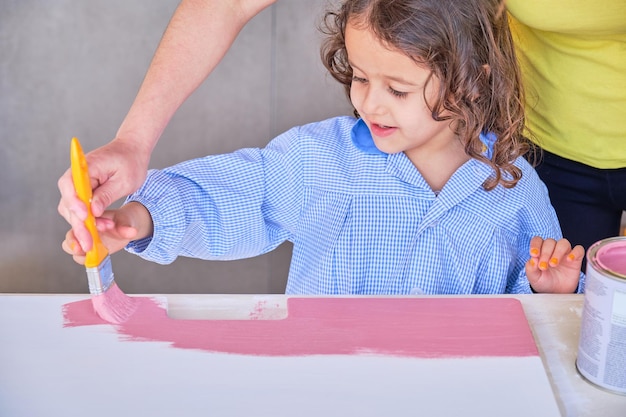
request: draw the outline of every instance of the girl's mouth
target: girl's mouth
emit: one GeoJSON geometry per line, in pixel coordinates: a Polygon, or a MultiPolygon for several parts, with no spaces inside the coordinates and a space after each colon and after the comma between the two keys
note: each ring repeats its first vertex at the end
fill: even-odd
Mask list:
{"type": "Polygon", "coordinates": [[[391,126],[381,125],[383,124],[372,123],[370,126],[371,132],[373,135],[381,137],[387,136],[393,133],[397,128],[391,126]]]}

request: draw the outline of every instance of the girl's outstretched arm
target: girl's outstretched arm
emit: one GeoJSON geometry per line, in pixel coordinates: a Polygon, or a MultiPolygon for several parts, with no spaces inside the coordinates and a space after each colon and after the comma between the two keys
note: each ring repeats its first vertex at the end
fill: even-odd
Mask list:
{"type": "Polygon", "coordinates": [[[533,290],[538,293],[574,293],[578,287],[582,262],[585,252],[583,247],[578,245],[573,248],[568,240],[563,238],[557,241],[553,239],[546,239],[536,236],[531,239],[530,246],[530,258],[525,266],[526,275],[533,290]]]}

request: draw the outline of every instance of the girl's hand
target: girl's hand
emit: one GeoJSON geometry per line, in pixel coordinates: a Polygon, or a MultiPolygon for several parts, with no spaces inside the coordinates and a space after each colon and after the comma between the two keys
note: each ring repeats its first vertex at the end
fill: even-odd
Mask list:
{"type": "Polygon", "coordinates": [[[540,237],[536,236],[531,239],[530,246],[530,253],[531,257],[526,264],[525,268],[528,279],[533,290],[538,293],[574,293],[578,286],[580,274],[580,270],[585,252],[583,247],[579,245],[572,248],[570,242],[566,239],[561,239],[557,241],[553,239],[543,239],[540,237]]]}
{"type": "MultiPolygon", "coordinates": [[[[130,242],[151,235],[152,231],[152,224],[150,214],[144,206],[138,203],[132,202],[119,209],[105,211],[102,216],[96,220],[96,227],[103,244],[111,254],[123,249],[130,242]]],[[[80,264],[84,264],[86,254],[76,237],[72,228],[67,233],[65,239],[62,243],[62,247],[65,252],[73,256],[74,261],[80,264]]]]}

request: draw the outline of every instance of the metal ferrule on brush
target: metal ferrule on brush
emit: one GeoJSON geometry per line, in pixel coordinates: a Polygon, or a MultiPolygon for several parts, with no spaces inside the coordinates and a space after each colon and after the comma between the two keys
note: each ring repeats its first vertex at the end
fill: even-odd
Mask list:
{"type": "Polygon", "coordinates": [[[100,295],[107,291],[114,281],[114,275],[112,269],[112,263],[108,254],[105,259],[96,267],[86,267],[90,294],[95,295],[100,295]]]}

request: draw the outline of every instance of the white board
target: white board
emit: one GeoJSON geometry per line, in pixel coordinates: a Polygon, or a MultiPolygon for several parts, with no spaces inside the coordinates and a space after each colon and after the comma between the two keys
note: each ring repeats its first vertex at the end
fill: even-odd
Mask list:
{"type": "MultiPolygon", "coordinates": [[[[87,299],[83,296],[15,296],[0,296],[0,416],[23,417],[50,416],[216,416],[449,416],[560,416],[541,358],[537,355],[513,357],[450,357],[433,359],[375,354],[347,355],[261,356],[176,348],[170,342],[132,340],[115,326],[107,324],[64,328],[63,304],[87,299]]],[[[216,305],[221,306],[219,296],[214,297],[216,305]]]]}

